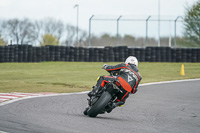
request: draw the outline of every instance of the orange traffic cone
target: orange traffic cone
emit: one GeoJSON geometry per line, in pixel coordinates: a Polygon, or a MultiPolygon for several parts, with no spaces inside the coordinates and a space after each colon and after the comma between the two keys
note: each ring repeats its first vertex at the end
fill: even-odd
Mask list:
{"type": "Polygon", "coordinates": [[[181,68],[180,75],[184,76],[185,75],[184,68],[184,64],[182,64],[181,68]]]}

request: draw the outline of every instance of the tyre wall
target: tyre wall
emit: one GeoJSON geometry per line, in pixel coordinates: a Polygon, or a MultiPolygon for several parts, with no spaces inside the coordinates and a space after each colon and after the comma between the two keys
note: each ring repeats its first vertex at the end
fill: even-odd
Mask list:
{"type": "Polygon", "coordinates": [[[136,48],[132,48],[124,46],[115,47],[93,48],[78,47],[60,46],[50,46],[38,47],[34,47],[30,45],[11,45],[9,46],[0,46],[0,62],[32,62],[55,61],[65,61],[88,62],[124,62],[127,57],[133,55],[131,56],[136,56],[140,62],[200,62],[200,48],[180,48],[160,47],[156,47],[136,48]]]}

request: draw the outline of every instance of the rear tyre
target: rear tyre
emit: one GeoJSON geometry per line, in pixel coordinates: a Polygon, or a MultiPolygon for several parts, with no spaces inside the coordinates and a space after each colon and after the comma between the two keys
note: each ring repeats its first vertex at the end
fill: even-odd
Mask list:
{"type": "Polygon", "coordinates": [[[111,99],[112,98],[109,92],[103,92],[103,93],[96,103],[90,108],[88,109],[87,114],[87,115],[91,117],[95,117],[100,113],[102,112],[105,107],[106,107],[108,103],[111,99]]]}

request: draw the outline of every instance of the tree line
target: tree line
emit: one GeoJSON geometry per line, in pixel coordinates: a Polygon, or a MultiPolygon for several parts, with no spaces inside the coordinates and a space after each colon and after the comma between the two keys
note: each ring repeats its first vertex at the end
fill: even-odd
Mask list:
{"type": "MultiPolygon", "coordinates": [[[[76,27],[72,25],[68,24],[64,24],[62,21],[56,20],[52,18],[48,18],[38,21],[33,21],[27,18],[21,20],[19,19],[0,20],[0,41],[2,45],[4,45],[9,42],[4,41],[7,40],[12,40],[13,43],[18,44],[37,44],[44,45],[46,44],[51,45],[51,44],[58,45],[60,44],[70,46],[78,45],[75,43],[76,31],[76,27]]],[[[79,41],[81,44],[84,43],[87,38],[87,34],[86,31],[79,29],[79,33],[80,39],[79,41]]]]}
{"type": "MultiPolygon", "coordinates": [[[[40,44],[40,46],[49,45],[54,45],[75,46],[88,46],[88,35],[86,31],[79,29],[78,34],[79,34],[79,38],[78,43],[76,39],[77,35],[76,26],[75,26],[68,24],[64,24],[62,21],[56,20],[52,18],[48,18],[38,21],[33,21],[27,18],[23,19],[18,19],[0,20],[0,45],[6,45],[12,43],[7,41],[13,40],[12,41],[13,44],[29,44],[33,45],[36,44],[40,44]]],[[[105,33],[98,37],[93,34],[91,36],[91,44],[94,46],[115,46],[117,41],[117,40],[116,36],[112,36],[106,33],[105,33]]],[[[129,46],[133,45],[144,46],[144,38],[135,38],[134,36],[128,35],[124,35],[124,36],[119,38],[120,45],[129,45],[129,46]]],[[[156,44],[156,40],[150,37],[149,42],[153,44],[156,44]]]]}

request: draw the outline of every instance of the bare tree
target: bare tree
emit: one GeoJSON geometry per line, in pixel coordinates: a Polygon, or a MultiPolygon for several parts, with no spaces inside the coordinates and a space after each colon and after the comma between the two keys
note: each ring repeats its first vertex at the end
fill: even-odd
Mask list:
{"type": "MultiPolygon", "coordinates": [[[[98,46],[100,44],[99,41],[100,39],[96,36],[93,34],[91,36],[91,45],[94,46],[98,46]]],[[[89,40],[88,39],[88,41],[89,41],[89,40]]]]}
{"type": "Polygon", "coordinates": [[[36,40],[37,42],[35,43],[40,43],[41,41],[42,35],[41,34],[41,30],[42,26],[41,25],[41,21],[37,21],[37,20],[34,22],[36,35],[36,40]]]}
{"type": "Polygon", "coordinates": [[[68,46],[74,46],[75,40],[76,31],[76,27],[75,27],[71,25],[67,25],[66,28],[66,38],[64,42],[65,45],[68,46]]]}
{"type": "Polygon", "coordinates": [[[86,46],[87,44],[87,36],[88,36],[86,31],[82,30],[79,32],[79,40],[80,46],[86,46]]]}
{"type": "Polygon", "coordinates": [[[5,30],[7,35],[11,37],[9,38],[13,38],[11,39],[18,44],[27,44],[32,43],[37,39],[37,35],[35,31],[35,25],[28,19],[21,20],[15,19],[11,19],[9,20],[5,23],[4,24],[4,28],[7,30],[5,30]]]}
{"type": "Polygon", "coordinates": [[[3,28],[3,22],[5,21],[1,20],[0,21],[0,34],[2,34],[3,28]]]}
{"type": "MultiPolygon", "coordinates": [[[[4,25],[4,21],[3,20],[0,20],[0,46],[4,46],[4,45],[7,45],[7,42],[4,40],[4,38],[2,37],[3,36],[2,34],[3,34],[4,26],[3,26],[4,25]]],[[[5,36],[5,35],[4,36],[5,36]]]]}
{"type": "Polygon", "coordinates": [[[67,46],[86,46],[87,44],[87,40],[88,42],[87,37],[87,32],[83,30],[79,29],[79,44],[77,43],[76,38],[76,34],[77,30],[76,32],[76,27],[72,25],[68,24],[67,23],[65,30],[65,36],[64,34],[65,39],[63,44],[67,46]]]}
{"type": "Polygon", "coordinates": [[[60,40],[64,32],[64,26],[63,22],[58,20],[58,21],[54,19],[50,18],[45,18],[47,19],[42,20],[38,26],[40,26],[42,31],[41,30],[42,34],[42,35],[47,34],[51,34],[57,38],[59,40],[60,40]]]}

